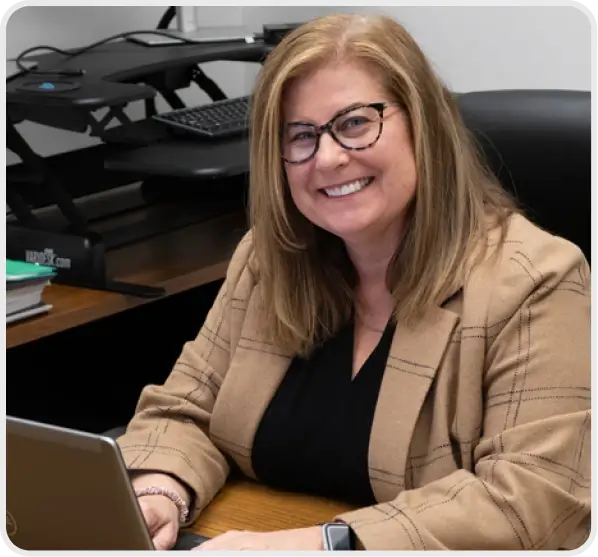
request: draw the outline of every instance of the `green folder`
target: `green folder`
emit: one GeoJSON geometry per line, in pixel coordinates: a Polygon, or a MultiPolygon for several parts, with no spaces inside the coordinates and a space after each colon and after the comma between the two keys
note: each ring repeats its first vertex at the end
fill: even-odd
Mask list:
{"type": "Polygon", "coordinates": [[[34,279],[49,278],[53,277],[56,273],[55,269],[52,267],[21,261],[6,259],[6,282],[12,282],[25,281],[34,279]]]}

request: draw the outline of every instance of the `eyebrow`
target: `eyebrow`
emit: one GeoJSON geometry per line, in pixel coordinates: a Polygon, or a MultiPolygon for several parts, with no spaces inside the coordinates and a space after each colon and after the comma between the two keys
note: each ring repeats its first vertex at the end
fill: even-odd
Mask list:
{"type": "MultiPolygon", "coordinates": [[[[368,103],[360,102],[355,102],[343,108],[336,111],[333,115],[328,121],[332,120],[338,116],[353,109],[363,106],[368,103]]],[[[318,126],[312,122],[302,121],[292,121],[285,124],[288,126],[298,126],[303,125],[318,126]]]]}

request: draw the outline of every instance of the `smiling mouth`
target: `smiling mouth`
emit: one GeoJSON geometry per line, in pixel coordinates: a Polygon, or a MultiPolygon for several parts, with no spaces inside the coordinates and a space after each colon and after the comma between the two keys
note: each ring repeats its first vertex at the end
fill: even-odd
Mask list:
{"type": "Polygon", "coordinates": [[[366,177],[344,185],[343,186],[326,188],[319,190],[328,197],[332,197],[337,198],[344,197],[356,193],[362,190],[369,185],[374,181],[374,177],[366,177]]]}

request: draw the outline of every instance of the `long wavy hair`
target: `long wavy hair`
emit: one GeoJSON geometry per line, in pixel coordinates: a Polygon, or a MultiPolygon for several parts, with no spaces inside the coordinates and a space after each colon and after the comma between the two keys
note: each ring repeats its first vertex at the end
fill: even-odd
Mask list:
{"type": "Polygon", "coordinates": [[[294,80],[325,64],[352,61],[366,65],[380,80],[387,93],[403,107],[410,126],[417,171],[416,193],[406,216],[406,231],[388,267],[387,284],[394,300],[394,317],[397,322],[413,322],[432,306],[439,305],[461,285],[474,253],[478,255],[490,228],[500,226],[504,233],[508,216],[516,210],[515,204],[488,169],[470,133],[463,122],[454,96],[441,81],[414,40],[398,22],[388,17],[340,14],[320,18],[307,23],[287,35],[267,57],[253,93],[250,147],[251,151],[249,207],[254,246],[254,270],[258,274],[263,302],[263,325],[274,343],[303,356],[336,332],[350,317],[355,299],[357,275],[341,239],[315,226],[299,212],[291,198],[281,155],[280,134],[284,93],[294,80]]]}

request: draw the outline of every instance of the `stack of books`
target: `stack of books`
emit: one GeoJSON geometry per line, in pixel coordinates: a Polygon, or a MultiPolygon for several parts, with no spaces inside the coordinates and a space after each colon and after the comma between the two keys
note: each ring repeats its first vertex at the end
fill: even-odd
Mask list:
{"type": "Polygon", "coordinates": [[[25,262],[6,259],[6,314],[7,324],[50,311],[53,307],[43,301],[43,290],[56,274],[54,268],[25,262]]]}

